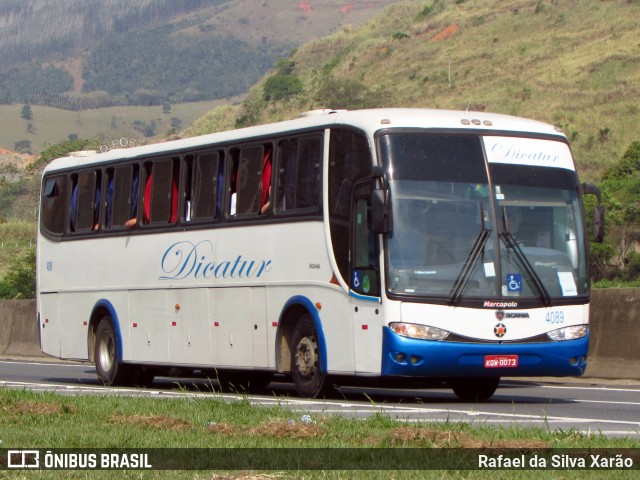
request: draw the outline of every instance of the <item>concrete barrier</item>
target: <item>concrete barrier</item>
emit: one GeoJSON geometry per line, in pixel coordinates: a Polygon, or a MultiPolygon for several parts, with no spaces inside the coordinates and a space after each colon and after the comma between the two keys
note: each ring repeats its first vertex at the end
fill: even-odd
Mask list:
{"type": "Polygon", "coordinates": [[[39,338],[36,314],[36,304],[35,300],[8,300],[6,301],[0,301],[0,354],[10,356],[37,356],[42,355],[39,346],[39,338]]]}
{"type": "MultiPolygon", "coordinates": [[[[598,289],[592,291],[589,359],[586,375],[592,377],[626,379],[640,379],[640,288],[633,289],[598,289]]],[[[0,302],[0,355],[11,356],[40,356],[35,300],[12,300],[0,302]]]]}
{"type": "Polygon", "coordinates": [[[591,377],[612,378],[640,379],[640,289],[635,288],[627,289],[596,289],[592,291],[590,318],[590,335],[589,358],[586,375],[591,377]]]}

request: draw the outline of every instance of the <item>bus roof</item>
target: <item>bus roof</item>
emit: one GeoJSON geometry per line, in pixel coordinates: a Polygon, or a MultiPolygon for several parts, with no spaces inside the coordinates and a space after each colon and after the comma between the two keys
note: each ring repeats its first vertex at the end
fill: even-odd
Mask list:
{"type": "Polygon", "coordinates": [[[519,132],[559,136],[564,137],[561,131],[552,125],[537,121],[508,115],[479,112],[408,108],[383,108],[366,110],[320,110],[304,113],[297,119],[203,135],[194,137],[128,148],[110,150],[104,153],[89,151],[75,152],[68,156],[54,160],[45,169],[45,173],[50,170],[64,169],[119,160],[142,158],[202,148],[206,146],[261,138],[290,132],[301,131],[338,125],[347,125],[359,128],[370,134],[382,129],[397,128],[452,129],[470,129],[475,130],[519,132]]]}

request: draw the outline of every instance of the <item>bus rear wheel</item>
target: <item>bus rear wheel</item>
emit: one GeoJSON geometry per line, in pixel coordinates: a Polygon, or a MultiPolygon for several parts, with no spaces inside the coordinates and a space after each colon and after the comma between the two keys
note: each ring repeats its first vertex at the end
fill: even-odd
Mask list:
{"type": "Polygon", "coordinates": [[[316,398],[320,396],[324,393],[326,384],[326,374],[321,371],[321,355],[314,324],[310,316],[307,314],[300,319],[295,328],[292,339],[293,350],[291,363],[292,375],[295,386],[299,395],[310,398],[316,398]]]}
{"type": "Polygon", "coordinates": [[[112,322],[111,317],[107,316],[102,319],[96,331],[95,344],[95,364],[98,377],[103,384],[109,386],[119,386],[128,385],[131,379],[131,371],[130,366],[119,362],[120,353],[118,350],[118,342],[112,322]]]}
{"type": "Polygon", "coordinates": [[[455,393],[460,399],[465,401],[480,402],[485,401],[492,397],[496,390],[500,381],[500,377],[490,377],[488,378],[462,378],[449,380],[449,383],[455,393]]]}

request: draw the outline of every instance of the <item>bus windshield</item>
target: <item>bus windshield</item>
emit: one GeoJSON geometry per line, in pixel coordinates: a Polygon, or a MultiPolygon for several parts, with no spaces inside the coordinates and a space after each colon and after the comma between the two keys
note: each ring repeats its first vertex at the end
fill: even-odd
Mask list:
{"type": "Polygon", "coordinates": [[[382,157],[389,174],[393,213],[393,230],[386,241],[387,288],[390,293],[405,296],[440,297],[452,304],[471,298],[537,299],[547,305],[553,300],[585,295],[588,288],[580,205],[576,177],[568,147],[562,142],[534,139],[438,134],[413,131],[383,135],[379,142],[382,157]]]}

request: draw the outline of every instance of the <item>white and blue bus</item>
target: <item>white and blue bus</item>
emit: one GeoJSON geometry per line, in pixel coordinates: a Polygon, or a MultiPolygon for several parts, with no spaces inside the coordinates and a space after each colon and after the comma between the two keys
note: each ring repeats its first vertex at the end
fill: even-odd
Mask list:
{"type": "Polygon", "coordinates": [[[585,225],[581,194],[595,192],[579,183],[567,139],[557,128],[540,122],[496,114],[414,109],[382,109],[357,111],[313,111],[294,120],[151,145],[103,152],[78,152],[51,162],[43,173],[37,252],[38,318],[42,352],[55,357],[94,362],[99,379],[107,385],[148,385],[155,377],[177,369],[220,372],[266,385],[275,373],[290,375],[300,396],[317,397],[329,387],[355,379],[445,380],[462,399],[489,399],[503,376],[578,376],[586,371],[589,333],[589,281],[585,225]]]}

